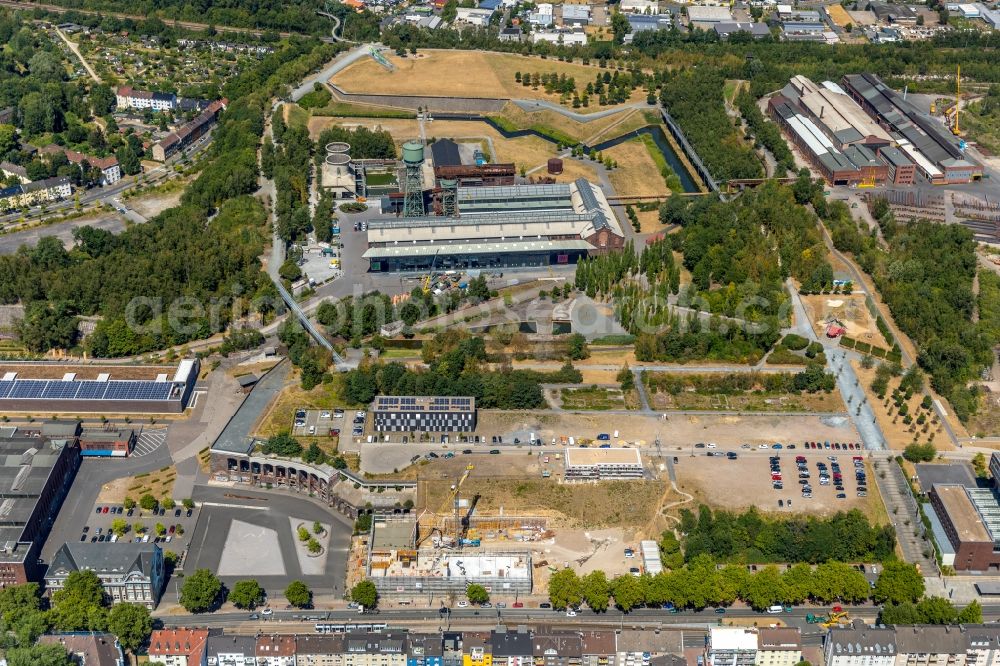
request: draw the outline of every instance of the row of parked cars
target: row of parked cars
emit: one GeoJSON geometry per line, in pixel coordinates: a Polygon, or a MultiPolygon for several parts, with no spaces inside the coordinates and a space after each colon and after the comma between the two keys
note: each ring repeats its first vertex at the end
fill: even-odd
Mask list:
{"type": "Polygon", "coordinates": [[[815,450],[862,450],[864,446],[860,443],[854,442],[835,442],[825,441],[821,442],[813,441],[808,441],[804,443],[804,448],[815,450]]]}

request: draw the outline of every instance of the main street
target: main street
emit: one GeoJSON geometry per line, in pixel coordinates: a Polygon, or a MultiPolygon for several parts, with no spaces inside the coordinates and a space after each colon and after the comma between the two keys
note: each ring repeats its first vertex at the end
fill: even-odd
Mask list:
{"type": "MultiPolygon", "coordinates": [[[[512,609],[451,608],[448,612],[441,612],[440,600],[434,599],[427,608],[394,609],[362,614],[355,610],[274,610],[272,616],[251,620],[249,611],[223,612],[195,615],[164,615],[156,617],[166,627],[199,626],[207,623],[239,633],[276,632],[315,632],[315,624],[321,623],[344,627],[351,626],[383,625],[389,628],[413,628],[418,623],[428,630],[489,628],[500,624],[518,624],[556,626],[562,629],[693,629],[698,633],[731,620],[755,620],[759,626],[779,622],[802,629],[804,644],[819,645],[826,630],[805,620],[808,614],[824,615],[829,612],[829,606],[802,606],[793,608],[791,613],[769,614],[742,607],[727,608],[725,613],[719,614],[712,608],[671,612],[665,609],[642,608],[625,613],[613,608],[603,614],[581,609],[574,618],[559,610],[532,608],[512,609]]],[[[875,622],[880,608],[870,605],[842,607],[853,617],[875,622]]],[[[983,608],[984,622],[1000,620],[1000,604],[985,604],[983,608]]]]}

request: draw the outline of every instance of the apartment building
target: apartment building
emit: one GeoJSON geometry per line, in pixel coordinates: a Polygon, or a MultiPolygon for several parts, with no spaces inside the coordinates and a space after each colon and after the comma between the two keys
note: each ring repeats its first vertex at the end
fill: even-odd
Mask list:
{"type": "Polygon", "coordinates": [[[343,635],[322,634],[320,635],[304,635],[296,637],[296,666],[338,666],[342,663],[345,643],[343,635]]]}
{"type": "Polygon", "coordinates": [[[386,633],[348,633],[345,637],[346,648],[343,661],[343,666],[406,666],[407,661],[408,643],[406,634],[390,632],[386,633]]]}
{"type": "Polygon", "coordinates": [[[118,160],[115,156],[101,157],[89,155],[50,143],[39,151],[50,156],[60,154],[65,155],[69,162],[80,166],[85,162],[91,168],[99,169],[101,173],[99,184],[103,186],[110,185],[120,180],[122,175],[118,160]]]}
{"type": "Polygon", "coordinates": [[[514,630],[509,630],[505,628],[493,632],[491,638],[492,662],[494,666],[533,666],[533,645],[532,636],[527,627],[521,626],[514,630]]]}
{"type": "Polygon", "coordinates": [[[409,651],[407,659],[407,666],[444,666],[444,643],[442,634],[417,634],[411,633],[409,637],[409,651]]]}
{"type": "Polygon", "coordinates": [[[296,666],[296,637],[292,635],[262,635],[257,638],[255,654],[256,658],[256,666],[296,666]]]}
{"type": "Polygon", "coordinates": [[[207,645],[209,634],[208,629],[166,629],[153,631],[150,637],[148,653],[150,662],[161,662],[167,666],[208,666],[207,657],[207,645]]]}
{"type": "Polygon", "coordinates": [[[711,627],[709,641],[706,647],[705,662],[708,666],[755,666],[758,652],[758,632],[757,628],[735,627],[711,627]]]}
{"type": "Polygon", "coordinates": [[[755,666],[794,666],[802,660],[802,644],[801,633],[798,628],[782,627],[765,627],[759,629],[757,633],[757,652],[755,660],[755,666]]]}
{"type": "Polygon", "coordinates": [[[229,636],[220,635],[209,637],[207,641],[207,666],[257,666],[256,651],[256,638],[252,636],[229,636]]]}
{"type": "Polygon", "coordinates": [[[135,90],[129,86],[118,87],[116,94],[116,105],[118,110],[134,110],[151,109],[155,111],[166,111],[175,109],[177,105],[177,98],[175,94],[135,90]]]}

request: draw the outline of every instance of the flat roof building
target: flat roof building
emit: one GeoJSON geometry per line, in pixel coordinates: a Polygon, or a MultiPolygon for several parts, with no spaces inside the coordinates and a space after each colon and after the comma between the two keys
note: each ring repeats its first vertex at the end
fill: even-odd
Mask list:
{"type": "Polygon", "coordinates": [[[687,13],[690,23],[695,24],[734,23],[733,15],[727,7],[715,6],[692,5],[687,7],[687,13]]]}
{"type": "Polygon", "coordinates": [[[42,436],[39,431],[30,432],[13,427],[0,434],[0,587],[40,580],[42,572],[38,566],[38,555],[80,465],[80,455],[74,439],[52,439],[42,436]]]}
{"type": "Polygon", "coordinates": [[[727,627],[711,627],[709,631],[709,638],[706,647],[706,656],[705,663],[709,666],[754,666],[756,661],[758,646],[757,628],[727,627]]]}
{"type": "Polygon", "coordinates": [[[992,489],[970,488],[955,484],[934,484],[929,494],[931,505],[954,551],[954,568],[958,571],[1000,571],[1000,502],[992,489]]]}
{"type": "Polygon", "coordinates": [[[589,481],[623,479],[640,479],[644,477],[644,469],[639,450],[632,448],[565,448],[564,477],[566,481],[589,481]]]}
{"type": "Polygon", "coordinates": [[[753,22],[719,22],[712,27],[721,40],[728,40],[731,35],[740,32],[745,32],[755,39],[759,39],[771,36],[770,30],[766,24],[753,22]]]}
{"type": "Polygon", "coordinates": [[[624,248],[624,234],[617,218],[601,189],[582,178],[570,183],[484,187],[458,187],[455,192],[456,215],[452,216],[396,217],[373,218],[369,223],[367,234],[368,248],[362,256],[370,261],[371,271],[425,271],[432,265],[439,269],[532,266],[575,263],[581,258],[594,254],[603,254],[624,248]]]}
{"type": "Polygon", "coordinates": [[[377,396],[372,405],[375,431],[382,432],[472,432],[476,430],[477,412],[474,397],[433,396],[377,396]]]}
{"type": "Polygon", "coordinates": [[[114,413],[182,413],[187,406],[198,377],[200,362],[196,359],[184,359],[176,367],[156,366],[93,366],[89,365],[0,363],[0,411],[37,413],[44,412],[116,414],[114,413]]]}

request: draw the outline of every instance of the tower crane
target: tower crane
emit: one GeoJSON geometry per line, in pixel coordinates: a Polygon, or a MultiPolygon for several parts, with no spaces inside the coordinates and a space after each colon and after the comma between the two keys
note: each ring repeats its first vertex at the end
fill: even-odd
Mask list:
{"type": "Polygon", "coordinates": [[[954,122],[952,130],[954,135],[960,136],[960,127],[959,123],[960,103],[961,96],[960,89],[961,78],[960,69],[960,65],[957,66],[956,83],[956,94],[954,112],[954,122]]]}
{"type": "MultiPolygon", "coordinates": [[[[443,531],[441,527],[442,516],[447,515],[447,513],[453,505],[457,522],[459,520],[458,513],[458,509],[461,487],[469,477],[475,466],[469,463],[460,477],[451,487],[449,493],[435,514],[438,524],[429,531],[427,535],[419,539],[416,544],[417,548],[430,536],[436,532],[443,537],[443,531]]],[[[458,533],[456,536],[456,544],[461,535],[462,530],[459,522],[458,533]]],[[[471,509],[469,513],[471,516],[471,509]]]]}

